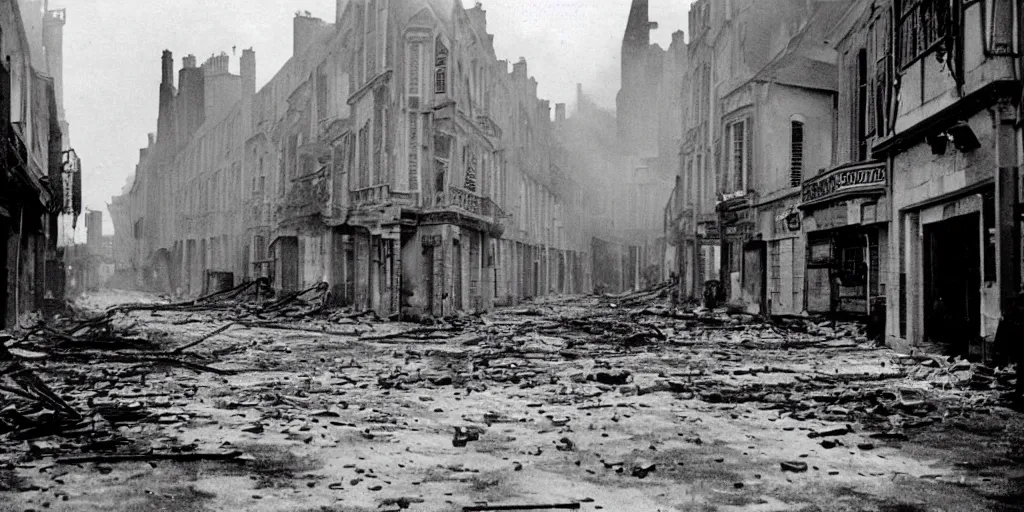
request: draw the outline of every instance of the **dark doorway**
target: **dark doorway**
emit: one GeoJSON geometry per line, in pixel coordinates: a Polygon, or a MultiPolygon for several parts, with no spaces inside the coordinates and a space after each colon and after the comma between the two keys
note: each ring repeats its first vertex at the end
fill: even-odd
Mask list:
{"type": "Polygon", "coordinates": [[[767,264],[767,243],[763,241],[751,241],[744,245],[743,258],[742,290],[743,300],[747,303],[748,312],[755,314],[767,314],[767,297],[766,292],[767,276],[766,272],[767,264]]]}
{"type": "Polygon", "coordinates": [[[433,315],[440,314],[440,311],[435,310],[435,278],[434,269],[435,247],[432,245],[423,247],[424,272],[425,278],[426,310],[427,313],[433,315]]]}
{"type": "Polygon", "coordinates": [[[355,270],[356,264],[355,257],[355,253],[350,240],[346,240],[344,253],[345,255],[345,278],[343,292],[344,301],[345,305],[352,305],[355,301],[355,270]]]}
{"type": "Polygon", "coordinates": [[[281,271],[280,276],[280,289],[285,292],[291,292],[298,291],[299,287],[299,255],[298,238],[293,236],[279,238],[277,244],[278,245],[277,252],[281,271]]]}
{"type": "Polygon", "coordinates": [[[980,334],[980,294],[981,282],[979,234],[979,215],[976,213],[957,217],[924,226],[924,262],[924,335],[927,340],[943,345],[949,355],[968,356],[971,344],[980,334]]]}

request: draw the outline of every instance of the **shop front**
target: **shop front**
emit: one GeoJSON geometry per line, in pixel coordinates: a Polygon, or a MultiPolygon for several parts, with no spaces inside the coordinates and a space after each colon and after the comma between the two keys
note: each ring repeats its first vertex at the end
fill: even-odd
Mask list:
{"type": "Polygon", "coordinates": [[[888,231],[890,216],[886,192],[888,169],[884,162],[870,161],[840,166],[805,181],[803,185],[800,208],[803,212],[803,228],[806,238],[806,310],[810,313],[857,316],[885,319],[885,302],[888,231]]]}
{"type": "Polygon", "coordinates": [[[760,263],[762,249],[759,244],[751,244],[756,227],[756,221],[750,198],[745,195],[736,195],[732,197],[724,197],[717,207],[720,227],[721,245],[721,266],[720,271],[722,288],[726,293],[726,300],[734,303],[742,301],[759,314],[763,300],[763,288],[758,285],[763,279],[763,267],[760,263]],[[744,281],[749,283],[745,289],[744,281]]]}

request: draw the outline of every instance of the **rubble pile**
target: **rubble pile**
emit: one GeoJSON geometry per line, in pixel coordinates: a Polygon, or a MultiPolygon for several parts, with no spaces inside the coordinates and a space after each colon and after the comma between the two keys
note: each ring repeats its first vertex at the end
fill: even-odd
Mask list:
{"type": "MultiPolygon", "coordinates": [[[[715,432],[702,428],[702,422],[761,419],[785,432],[799,429],[804,440],[833,454],[840,446],[866,452],[908,441],[955,417],[990,415],[999,410],[1015,376],[1011,369],[994,368],[953,358],[896,354],[870,340],[860,324],[801,318],[770,320],[723,308],[671,307],[667,287],[616,296],[547,299],[486,314],[457,316],[425,324],[382,321],[371,313],[332,308],[324,286],[272,299],[256,299],[257,284],[188,304],[141,303],[111,308],[96,316],[36,326],[0,343],[0,470],[39,461],[63,466],[166,461],[216,461],[256,475],[264,461],[250,442],[272,440],[315,450],[385,449],[488,453],[500,445],[511,472],[530,471],[530,459],[553,461],[569,457],[584,474],[659,481],[677,472],[676,450],[661,451],[644,424],[627,425],[647,408],[670,418],[671,437],[699,451],[712,448],[715,432]],[[617,455],[595,454],[595,441],[629,428],[639,429],[616,441],[624,447],[641,444],[617,455]],[[429,436],[444,437],[443,449],[429,436]]],[[[308,488],[334,491],[357,486],[381,493],[392,481],[361,467],[354,477],[308,488]]],[[[819,467],[782,455],[771,462],[779,475],[811,474],[819,467]]],[[[282,469],[257,481],[298,478],[296,472],[282,469]]]]}

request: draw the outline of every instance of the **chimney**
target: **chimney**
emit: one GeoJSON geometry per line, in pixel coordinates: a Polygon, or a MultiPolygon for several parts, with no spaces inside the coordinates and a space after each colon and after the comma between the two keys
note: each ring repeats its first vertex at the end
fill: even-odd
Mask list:
{"type": "Polygon", "coordinates": [[[256,91],[256,57],[253,48],[243,50],[240,62],[240,70],[242,86],[242,96],[246,97],[254,95],[256,91]]]}
{"type": "Polygon", "coordinates": [[[192,69],[197,67],[197,62],[196,58],[193,54],[189,54],[189,55],[183,58],[183,68],[188,69],[192,69]]]}
{"type": "Polygon", "coordinates": [[[513,64],[513,76],[518,78],[519,77],[526,79],[528,75],[528,71],[527,62],[524,57],[520,57],[519,61],[513,64]]]}
{"type": "Polygon", "coordinates": [[[229,64],[230,58],[226,53],[222,52],[220,55],[212,56],[204,63],[203,67],[204,75],[208,77],[229,73],[229,64]]]}
{"type": "Polygon", "coordinates": [[[174,64],[172,52],[165,49],[162,53],[162,73],[159,91],[158,120],[157,138],[161,141],[169,141],[173,139],[172,133],[173,127],[172,106],[175,94],[173,72],[174,64]]]}
{"type": "Polygon", "coordinates": [[[581,112],[584,110],[585,100],[583,93],[583,88],[581,83],[577,83],[577,96],[576,111],[581,112]]]}
{"type": "Polygon", "coordinates": [[[173,87],[174,83],[173,76],[173,71],[174,65],[172,52],[168,50],[164,50],[162,53],[162,74],[161,85],[168,85],[173,87]]]}
{"type": "Polygon", "coordinates": [[[672,35],[672,40],[670,48],[675,46],[680,44],[680,46],[685,44],[685,33],[681,30],[676,30],[672,35]]]}
{"type": "Polygon", "coordinates": [[[557,103],[555,109],[556,107],[556,122],[561,123],[566,120],[566,103],[557,103]]]}
{"type": "Polygon", "coordinates": [[[293,55],[297,55],[309,47],[315,40],[320,30],[324,27],[325,23],[321,19],[313,17],[307,13],[297,13],[293,21],[293,55]]]}

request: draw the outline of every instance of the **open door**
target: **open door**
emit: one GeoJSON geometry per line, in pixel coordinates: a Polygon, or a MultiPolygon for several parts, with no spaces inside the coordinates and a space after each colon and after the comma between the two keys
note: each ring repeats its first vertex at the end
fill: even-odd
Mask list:
{"type": "Polygon", "coordinates": [[[767,276],[766,272],[767,262],[767,244],[763,241],[752,241],[745,244],[743,249],[742,292],[743,299],[749,313],[754,314],[767,313],[767,299],[766,292],[767,276]]]}
{"type": "Polygon", "coordinates": [[[924,226],[924,334],[926,339],[944,346],[948,355],[970,356],[970,345],[980,334],[981,308],[980,216],[976,213],[957,217],[924,226]]]}

